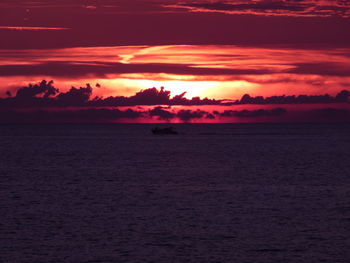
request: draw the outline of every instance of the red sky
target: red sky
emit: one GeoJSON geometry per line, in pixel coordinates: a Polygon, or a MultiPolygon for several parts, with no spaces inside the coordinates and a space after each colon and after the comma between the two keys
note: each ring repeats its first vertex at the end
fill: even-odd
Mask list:
{"type": "Polygon", "coordinates": [[[55,80],[55,86],[65,92],[72,86],[100,83],[101,87],[93,89],[93,96],[131,96],[141,89],[165,86],[173,96],[185,92],[188,99],[195,96],[235,100],[247,93],[253,96],[294,95],[314,95],[327,93],[334,96],[342,90],[350,89],[350,2],[342,0],[297,0],[213,1],[199,0],[187,1],[165,0],[39,0],[35,1],[13,0],[1,0],[0,8],[0,98],[8,91],[15,93],[19,88],[44,79],[55,80]]]}

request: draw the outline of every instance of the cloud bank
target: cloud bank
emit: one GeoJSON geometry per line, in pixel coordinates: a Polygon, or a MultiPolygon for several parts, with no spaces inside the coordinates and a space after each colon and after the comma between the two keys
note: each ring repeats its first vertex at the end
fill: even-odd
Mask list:
{"type": "MultiPolygon", "coordinates": [[[[227,106],[232,105],[259,104],[261,105],[272,104],[311,104],[346,103],[350,103],[350,91],[346,90],[340,91],[335,97],[327,94],[321,95],[313,95],[273,96],[267,97],[259,96],[253,97],[248,94],[243,95],[241,99],[233,101],[224,100],[219,100],[196,97],[189,99],[184,97],[186,92],[172,97],[171,92],[162,87],[161,89],[153,88],[142,90],[131,96],[122,96],[96,97],[92,98],[93,88],[89,83],[84,87],[71,87],[67,92],[61,92],[54,86],[54,82],[44,80],[36,84],[30,84],[17,90],[14,97],[9,91],[6,98],[0,98],[0,108],[33,108],[40,107],[44,108],[65,107],[109,107],[126,106],[149,105],[184,105],[188,106],[195,105],[223,105],[227,106]]],[[[161,116],[164,112],[163,108],[159,108],[150,114],[161,116]]],[[[95,85],[100,88],[99,84],[95,85]]]]}
{"type": "Polygon", "coordinates": [[[311,96],[304,95],[294,96],[252,97],[246,93],[240,100],[229,103],[223,101],[197,97],[190,99],[185,98],[183,94],[172,97],[169,91],[163,88],[159,89],[153,88],[142,90],[129,97],[124,96],[103,98],[99,97],[92,97],[93,87],[88,84],[84,87],[71,87],[67,92],[61,92],[54,87],[53,81],[43,81],[37,84],[31,84],[18,90],[14,96],[8,91],[6,98],[0,98],[0,123],[77,123],[96,122],[100,123],[111,122],[296,122],[350,122],[350,91],[343,90],[333,97],[329,95],[311,96]],[[299,108],[289,106],[296,104],[308,106],[299,108]],[[272,106],[282,103],[286,106],[272,106]],[[309,107],[313,104],[322,106],[309,107]],[[324,104],[333,105],[325,108],[324,104]]]}
{"type": "Polygon", "coordinates": [[[129,108],[128,109],[106,108],[69,109],[65,108],[53,110],[45,109],[37,110],[39,109],[24,110],[14,109],[0,110],[0,123],[130,123],[159,122],[163,123],[182,122],[217,122],[222,123],[243,122],[247,123],[260,122],[342,122],[350,123],[350,109],[335,107],[321,108],[296,111],[291,111],[286,108],[259,109],[251,110],[226,110],[214,111],[199,109],[191,109],[193,108],[179,110],[171,108],[162,109],[158,106],[150,110],[129,108]]]}

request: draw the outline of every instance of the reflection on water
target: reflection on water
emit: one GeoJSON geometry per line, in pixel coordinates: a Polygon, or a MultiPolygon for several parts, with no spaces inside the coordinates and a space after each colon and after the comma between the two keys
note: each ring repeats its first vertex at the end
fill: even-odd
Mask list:
{"type": "Polygon", "coordinates": [[[180,134],[172,136],[153,136],[150,131],[155,125],[0,125],[0,170],[1,186],[0,197],[1,261],[6,262],[319,262],[348,262],[350,210],[348,202],[350,198],[350,183],[348,173],[350,166],[350,155],[349,125],[286,125],[183,124],[174,126],[180,134]]]}

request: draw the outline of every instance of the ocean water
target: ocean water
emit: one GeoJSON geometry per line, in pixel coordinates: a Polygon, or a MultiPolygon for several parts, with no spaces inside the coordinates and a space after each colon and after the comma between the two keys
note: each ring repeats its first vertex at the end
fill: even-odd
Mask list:
{"type": "Polygon", "coordinates": [[[350,262],[350,124],[184,124],[174,125],[181,134],[173,136],[153,136],[150,131],[156,125],[134,124],[89,125],[0,125],[0,262],[42,263],[61,262],[109,263],[114,262],[330,262],[350,262]]]}

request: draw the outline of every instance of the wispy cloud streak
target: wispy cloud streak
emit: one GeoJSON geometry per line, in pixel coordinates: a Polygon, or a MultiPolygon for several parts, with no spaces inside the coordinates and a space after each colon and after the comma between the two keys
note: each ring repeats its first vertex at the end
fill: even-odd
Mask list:
{"type": "Polygon", "coordinates": [[[38,27],[20,26],[0,26],[0,30],[10,30],[27,31],[40,31],[51,30],[55,31],[64,30],[69,30],[69,28],[59,27],[38,27]]]}
{"type": "Polygon", "coordinates": [[[261,0],[249,1],[245,0],[239,1],[205,1],[193,1],[191,2],[183,1],[173,5],[166,5],[169,7],[183,8],[193,12],[213,12],[231,14],[244,14],[270,16],[284,16],[307,17],[322,17],[337,16],[346,18],[350,16],[350,4],[348,1],[338,0],[297,0],[299,1],[291,0],[261,0]]]}

